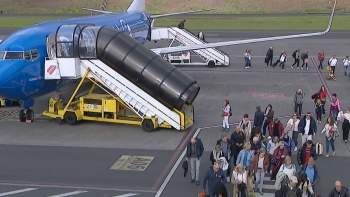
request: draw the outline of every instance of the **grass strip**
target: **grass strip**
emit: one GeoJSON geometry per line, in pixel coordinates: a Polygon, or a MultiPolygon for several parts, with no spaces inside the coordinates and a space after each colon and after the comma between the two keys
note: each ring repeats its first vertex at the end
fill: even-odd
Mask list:
{"type": "MultiPolygon", "coordinates": [[[[223,18],[191,18],[186,20],[185,28],[193,30],[267,30],[323,30],[328,26],[329,16],[299,16],[297,17],[245,17],[223,18]]],[[[5,28],[21,28],[46,21],[57,20],[57,18],[33,18],[29,17],[25,18],[8,17],[0,18],[0,27],[5,28]]],[[[350,16],[336,16],[333,21],[332,30],[350,30],[350,26],[348,24],[350,20],[350,16]]],[[[184,18],[163,18],[155,20],[155,26],[177,26],[178,24],[184,18]]]]}

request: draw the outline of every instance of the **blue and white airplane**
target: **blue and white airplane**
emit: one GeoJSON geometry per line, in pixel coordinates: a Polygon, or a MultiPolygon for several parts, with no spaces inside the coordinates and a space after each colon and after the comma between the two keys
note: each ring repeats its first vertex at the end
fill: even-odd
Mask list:
{"type": "MultiPolygon", "coordinates": [[[[28,109],[34,105],[34,98],[47,94],[75,81],[73,80],[44,80],[45,60],[48,55],[46,44],[49,35],[54,34],[59,26],[71,24],[92,24],[98,26],[109,26],[123,31],[129,34],[140,43],[144,43],[151,38],[152,21],[157,18],[203,11],[209,10],[201,10],[160,15],[150,15],[145,12],[145,0],[134,0],[126,12],[122,13],[114,13],[105,11],[83,8],[87,10],[98,12],[103,14],[93,16],[47,22],[27,27],[15,32],[0,42],[0,97],[15,101],[20,101],[22,108],[28,109]]],[[[336,5],[335,1],[328,27],[325,31],[320,32],[283,36],[223,42],[173,47],[157,48],[151,50],[158,54],[166,54],[174,52],[189,51],[198,49],[219,47],[223,46],[244,44],[305,37],[323,35],[329,32],[332,22],[336,5]]]]}

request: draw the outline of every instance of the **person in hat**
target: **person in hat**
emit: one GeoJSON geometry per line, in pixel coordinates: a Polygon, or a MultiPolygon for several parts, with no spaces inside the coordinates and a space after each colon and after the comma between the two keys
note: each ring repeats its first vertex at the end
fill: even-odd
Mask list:
{"type": "Polygon", "coordinates": [[[300,188],[297,187],[298,181],[297,177],[296,176],[292,176],[289,183],[286,185],[282,186],[280,191],[281,191],[282,196],[289,197],[289,196],[293,196],[293,194],[293,193],[297,195],[294,195],[294,196],[298,197],[302,197],[302,193],[300,189],[300,188]]]}

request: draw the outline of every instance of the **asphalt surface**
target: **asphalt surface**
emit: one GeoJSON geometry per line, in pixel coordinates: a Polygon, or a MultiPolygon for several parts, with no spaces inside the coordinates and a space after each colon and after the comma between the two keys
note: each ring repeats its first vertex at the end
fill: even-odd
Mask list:
{"type": "MultiPolygon", "coordinates": [[[[216,141],[223,133],[219,131],[221,126],[213,127],[221,124],[220,112],[223,100],[230,99],[233,113],[230,123],[239,122],[246,112],[252,118],[257,105],[263,107],[272,104],[276,115],[281,118],[282,123],[286,123],[288,118],[293,112],[293,99],[295,91],[300,87],[306,94],[302,112],[314,111],[311,95],[318,91],[323,83],[329,88],[330,92],[338,94],[342,108],[350,105],[348,99],[349,79],[343,75],[341,63],[336,70],[337,81],[324,81],[327,71],[321,70],[321,79],[311,60],[309,64],[310,70],[290,69],[291,59],[287,60],[285,72],[278,68],[270,68],[263,64],[265,53],[269,46],[274,46],[275,57],[284,49],[290,57],[293,50],[299,48],[303,51],[310,51],[310,57],[315,57],[320,50],[324,50],[327,57],[336,54],[341,61],[348,53],[349,40],[347,32],[336,35],[331,34],[310,39],[298,39],[225,47],[220,48],[230,56],[231,65],[227,67],[208,68],[204,67],[180,67],[185,72],[196,80],[202,88],[194,103],[196,123],[188,133],[171,130],[161,130],[151,133],[144,132],[137,126],[133,126],[87,122],[72,126],[64,124],[60,125],[41,116],[40,112],[46,109],[47,100],[52,94],[38,98],[34,110],[37,114],[37,121],[31,124],[19,123],[17,115],[19,108],[2,108],[0,139],[2,160],[0,164],[0,194],[31,188],[36,189],[11,196],[47,196],[79,191],[87,191],[73,196],[83,196],[99,197],[137,194],[137,196],[174,197],[179,195],[179,188],[182,196],[194,196],[201,191],[201,187],[189,183],[189,178],[184,178],[181,164],[182,158],[180,154],[197,127],[207,127],[198,133],[204,144],[205,150],[201,166],[201,178],[209,167],[209,153],[214,147],[216,141]],[[154,158],[145,171],[132,171],[110,170],[111,167],[122,155],[148,156],[154,158]],[[253,49],[252,69],[244,69],[242,55],[245,49],[253,49]]],[[[341,180],[345,186],[350,186],[350,182],[346,173],[350,155],[349,148],[337,137],[336,144],[337,155],[329,158],[319,157],[316,164],[321,174],[321,180],[316,189],[317,194],[327,195],[336,179],[341,180]],[[336,166],[337,170],[330,170],[330,166],[336,166]]],[[[234,32],[206,32],[207,42],[214,42],[261,36],[262,32],[234,32]]],[[[59,90],[68,100],[70,94],[74,89],[74,85],[59,90]]],[[[167,46],[170,42],[146,43],[150,48],[167,46]]],[[[318,133],[314,140],[325,144],[324,136],[318,133]]],[[[279,35],[289,32],[265,32],[265,35],[279,35]]],[[[227,184],[228,191],[232,193],[232,184],[227,184]]],[[[318,124],[318,132],[322,129],[323,124],[318,124]]],[[[87,90],[87,86],[82,89],[87,90]]]]}

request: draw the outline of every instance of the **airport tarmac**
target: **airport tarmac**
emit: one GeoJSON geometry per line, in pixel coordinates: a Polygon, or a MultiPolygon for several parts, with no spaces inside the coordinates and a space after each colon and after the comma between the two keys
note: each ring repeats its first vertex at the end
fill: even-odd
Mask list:
{"type": "MultiPolygon", "coordinates": [[[[209,166],[209,155],[217,140],[223,133],[219,131],[221,122],[220,112],[224,99],[230,99],[233,113],[230,123],[239,122],[246,112],[252,118],[257,105],[263,107],[271,104],[284,125],[293,112],[293,99],[295,91],[300,88],[305,92],[303,112],[314,111],[313,102],[310,97],[319,90],[323,83],[333,93],[337,93],[342,107],[350,106],[348,99],[349,79],[342,74],[342,63],[336,70],[337,81],[324,81],[326,74],[325,68],[319,74],[312,61],[308,62],[310,70],[289,69],[293,61],[291,57],[286,64],[286,70],[267,67],[263,64],[265,53],[269,46],[273,46],[277,57],[283,49],[290,56],[295,49],[299,48],[303,51],[309,51],[311,57],[315,57],[320,50],[324,50],[327,56],[335,54],[342,60],[348,53],[349,40],[345,32],[333,37],[331,33],[324,36],[310,39],[298,39],[225,47],[220,48],[230,56],[231,65],[227,67],[206,68],[202,66],[180,67],[183,71],[195,79],[202,88],[194,103],[196,124],[186,132],[170,130],[161,130],[151,133],[143,132],[140,127],[132,126],[86,122],[73,126],[64,124],[60,125],[39,116],[40,112],[46,109],[46,105],[49,95],[38,99],[34,111],[38,114],[38,121],[31,124],[20,123],[15,113],[1,119],[0,142],[1,146],[0,150],[4,158],[0,163],[0,193],[23,190],[24,192],[12,196],[46,196],[72,192],[85,191],[75,196],[120,196],[127,197],[135,194],[142,197],[155,196],[175,197],[179,195],[180,188],[183,196],[193,196],[201,191],[201,187],[189,183],[189,178],[184,178],[181,166],[183,150],[189,139],[196,134],[203,140],[205,151],[202,159],[201,178],[209,166]],[[253,56],[251,69],[244,69],[242,53],[247,49],[252,49],[253,56]]],[[[321,180],[315,191],[323,195],[330,191],[335,180],[340,179],[345,186],[350,186],[350,181],[342,171],[346,171],[350,155],[349,148],[338,138],[336,142],[337,156],[329,158],[321,157],[315,162],[321,174],[321,180]],[[337,166],[337,172],[329,170],[329,166],[337,166]]],[[[260,37],[260,32],[241,33],[238,37],[236,31],[225,34],[233,36],[209,35],[216,33],[206,32],[206,40],[210,42],[260,37]]],[[[74,84],[59,91],[67,98],[74,89],[74,84]]],[[[146,43],[148,47],[165,47],[170,42],[162,41],[157,43],[146,43]]],[[[318,133],[313,141],[319,141],[325,143],[324,136],[318,133]]],[[[5,108],[0,111],[18,111],[18,108],[5,108]]],[[[228,183],[227,188],[232,196],[232,186],[228,183]]],[[[323,124],[318,124],[318,132],[322,129],[323,124]]]]}

